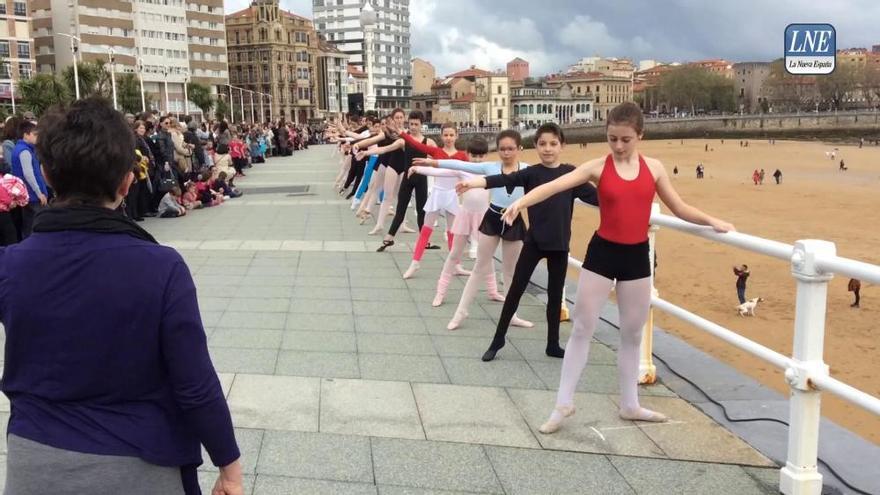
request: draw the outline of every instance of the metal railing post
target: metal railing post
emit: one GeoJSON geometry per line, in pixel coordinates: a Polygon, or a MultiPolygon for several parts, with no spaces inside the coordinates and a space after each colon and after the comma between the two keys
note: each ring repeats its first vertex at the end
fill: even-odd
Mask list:
{"type": "MultiPolygon", "coordinates": [[[[643,328],[640,349],[639,374],[639,384],[653,384],[656,380],[656,367],[653,362],[653,305],[649,310],[648,318],[643,328]]],[[[648,231],[650,272],[652,278],[651,282],[652,298],[659,295],[654,285],[655,236],[660,226],[651,224],[648,231]]],[[[656,202],[652,204],[651,216],[660,214],[660,205],[656,202]]]]}
{"type": "Polygon", "coordinates": [[[833,274],[823,272],[816,267],[816,256],[836,256],[836,248],[833,243],[819,240],[802,240],[795,243],[791,261],[791,272],[797,282],[796,309],[792,366],[785,373],[785,379],[791,387],[787,460],[780,473],[780,491],[787,495],[819,495],[822,490],[822,477],[817,468],[819,428],[821,418],[820,403],[821,393],[810,380],[810,376],[828,375],[828,367],[823,360],[824,337],[827,297],[827,285],[833,274]]]}

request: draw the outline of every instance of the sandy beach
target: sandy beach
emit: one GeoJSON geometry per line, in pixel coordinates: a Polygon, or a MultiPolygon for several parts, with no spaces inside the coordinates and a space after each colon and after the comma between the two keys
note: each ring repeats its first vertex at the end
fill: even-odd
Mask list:
{"type": "MultiPolygon", "coordinates": [[[[835,241],[839,255],[877,264],[880,259],[880,147],[785,141],[750,141],[748,147],[741,147],[738,140],[645,141],[640,149],[643,154],[660,159],[672,177],[673,167],[679,167],[674,185],[685,200],[714,215],[733,222],[739,231],[788,243],[811,238],[835,241]],[[754,169],[765,169],[764,185],[754,185],[751,178],[754,169]],[[705,178],[697,181],[694,170],[699,161],[705,165],[705,178]],[[782,184],[776,185],[771,174],[778,168],[783,172],[782,184]],[[825,155],[835,147],[839,148],[835,161],[825,155]],[[849,171],[838,171],[839,160],[843,159],[849,171]]],[[[658,265],[656,284],[660,296],[786,355],[790,355],[793,338],[795,286],[788,263],[661,228],[657,235],[658,265]],[[738,304],[732,265],[746,263],[751,270],[746,297],[764,297],[754,318],[738,318],[735,308],[738,304]]],[[[830,281],[824,357],[835,377],[875,396],[880,396],[880,386],[873,368],[879,362],[878,339],[880,308],[880,289],[863,282],[861,309],[850,308],[854,296],[847,289],[848,278],[837,277],[830,281]]],[[[669,316],[656,312],[656,324],[783,394],[788,390],[781,371],[669,316]]],[[[824,416],[880,444],[880,423],[872,415],[824,393],[822,407],[824,416]]],[[[588,239],[598,225],[598,211],[578,207],[575,216],[571,249],[572,255],[582,260],[588,239]]],[[[565,147],[562,161],[577,164],[609,153],[605,143],[593,143],[582,149],[578,144],[565,147]]],[[[525,150],[520,157],[526,162],[537,163],[535,150],[525,150]]]]}

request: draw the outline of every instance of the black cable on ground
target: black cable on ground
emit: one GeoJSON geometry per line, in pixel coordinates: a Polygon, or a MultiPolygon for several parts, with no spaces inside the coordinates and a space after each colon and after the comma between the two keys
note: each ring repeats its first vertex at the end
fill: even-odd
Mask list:
{"type": "MultiPolygon", "coordinates": [[[[667,362],[656,354],[652,352],[652,356],[662,363],[669,371],[695,388],[711,403],[720,408],[725,419],[732,423],[759,422],[769,422],[778,423],[790,427],[789,423],[779,419],[766,417],[746,418],[734,418],[730,417],[725,406],[710,396],[705,390],[670,366],[667,362]]],[[[860,495],[872,495],[870,492],[864,491],[852,485],[826,462],[821,457],[817,457],[818,463],[825,467],[830,473],[846,487],[860,495]]],[[[619,326],[608,320],[600,316],[600,320],[619,330],[619,326]]],[[[530,284],[546,292],[546,288],[530,280],[530,284]]],[[[574,304],[574,300],[566,299],[568,303],[574,304]]]]}

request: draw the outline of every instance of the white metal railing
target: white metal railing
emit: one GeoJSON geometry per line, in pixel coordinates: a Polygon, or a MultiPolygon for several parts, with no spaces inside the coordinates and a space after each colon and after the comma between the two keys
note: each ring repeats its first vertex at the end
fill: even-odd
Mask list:
{"type": "MultiPolygon", "coordinates": [[[[458,134],[474,134],[479,133],[496,134],[501,132],[502,128],[495,126],[485,126],[481,127],[477,126],[471,126],[467,127],[458,127],[458,134]]],[[[423,129],[422,134],[429,135],[441,134],[441,128],[438,127],[432,128],[423,129]]]]}
{"type": "MultiPolygon", "coordinates": [[[[659,297],[653,288],[652,307],[660,310],[774,365],[785,372],[785,378],[791,389],[787,462],[780,472],[780,491],[787,495],[820,495],[822,488],[822,477],[817,468],[821,391],[826,391],[880,417],[880,399],[833,378],[823,360],[827,285],[835,273],[880,285],[880,266],[837,256],[834,243],[820,240],[799,240],[792,245],[737,232],[717,233],[710,228],[689,223],[672,216],[661,214],[659,204],[655,203],[652,208],[649,233],[650,259],[653,259],[656,232],[661,226],[790,262],[792,275],[797,283],[793,355],[788,357],[753,341],[659,297]]],[[[652,342],[653,318],[652,314],[643,333],[640,364],[640,383],[654,383],[655,369],[652,360],[652,342]]],[[[569,256],[569,265],[580,269],[582,261],[569,256]]]]}

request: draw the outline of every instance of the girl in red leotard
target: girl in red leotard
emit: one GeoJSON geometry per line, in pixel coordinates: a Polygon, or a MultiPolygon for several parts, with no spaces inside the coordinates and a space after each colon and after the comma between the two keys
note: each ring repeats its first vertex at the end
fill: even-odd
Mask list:
{"type": "Polygon", "coordinates": [[[673,214],[689,222],[710,226],[717,232],[734,231],[733,225],[710,216],[684,202],[674,189],[662,163],[658,160],[640,155],[636,149],[642,137],[644,124],[642,111],[632,102],[619,105],[610,112],[607,119],[607,137],[612,154],[586,162],[570,173],[535,189],[508,207],[504,215],[505,221],[513,221],[522,209],[589,181],[597,184],[600,214],[600,227],[591,239],[580,275],[573,317],[573,331],[566,347],[556,405],[547,422],[538,429],[545,434],[556,432],[564,419],[575,412],[573,401],[577,383],[586,365],[590,344],[600,313],[615,280],[620,326],[620,344],[617,358],[620,396],[619,414],[622,419],[659,422],[667,420],[663,414],[640,407],[637,393],[638,371],[638,353],[643,325],[646,321],[651,301],[651,277],[647,235],[652,201],[656,193],[673,214]]]}

